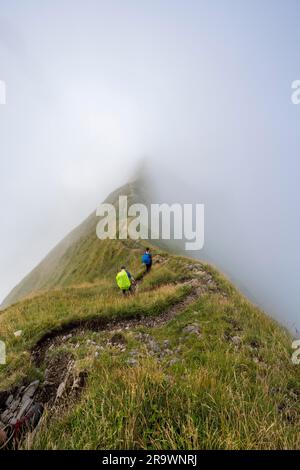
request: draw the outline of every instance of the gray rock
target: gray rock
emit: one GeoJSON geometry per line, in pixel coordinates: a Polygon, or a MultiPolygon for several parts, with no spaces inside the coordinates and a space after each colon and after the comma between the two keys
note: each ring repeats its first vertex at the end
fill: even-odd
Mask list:
{"type": "Polygon", "coordinates": [[[117,332],[111,337],[110,342],[112,345],[117,346],[122,346],[126,344],[127,342],[126,338],[121,332],[117,332]]]}
{"type": "Polygon", "coordinates": [[[17,421],[21,419],[26,413],[26,412],[29,408],[31,405],[33,401],[32,399],[27,397],[24,395],[22,399],[22,403],[19,411],[18,412],[16,419],[17,421]]]}
{"type": "Polygon", "coordinates": [[[81,378],[82,377],[79,376],[75,377],[72,385],[72,390],[75,390],[80,388],[82,384],[81,383],[81,378]]]}
{"type": "Polygon", "coordinates": [[[19,389],[17,397],[19,398],[23,393],[24,392],[26,387],[25,386],[21,386],[19,389]]]}
{"type": "Polygon", "coordinates": [[[17,399],[16,399],[12,402],[10,406],[10,409],[13,413],[16,409],[17,410],[18,407],[20,403],[21,399],[19,398],[17,399]]]}
{"type": "Polygon", "coordinates": [[[23,331],[22,330],[18,330],[14,332],[14,336],[16,337],[20,337],[22,335],[23,331]]]}
{"type": "Polygon", "coordinates": [[[33,382],[25,389],[22,399],[22,403],[23,403],[28,399],[33,397],[39,385],[39,380],[37,380],[33,382]]]}
{"type": "Polygon", "coordinates": [[[238,336],[233,336],[231,339],[232,343],[236,345],[240,345],[242,341],[240,337],[238,336]]]}
{"type": "Polygon", "coordinates": [[[66,373],[64,379],[60,384],[57,390],[55,401],[59,400],[61,398],[65,391],[67,386],[67,383],[74,365],[74,361],[72,360],[70,360],[68,364],[66,373]]]}
{"type": "Polygon", "coordinates": [[[150,340],[148,344],[149,347],[152,351],[156,353],[160,353],[161,352],[161,348],[158,343],[154,340],[150,340]]]}
{"type": "Polygon", "coordinates": [[[9,410],[11,409],[7,409],[1,414],[0,418],[1,420],[4,424],[8,424],[13,415],[13,413],[9,410]]]}
{"type": "Polygon", "coordinates": [[[62,337],[62,341],[66,341],[70,339],[71,337],[72,339],[72,333],[69,334],[62,337]]]}
{"type": "Polygon", "coordinates": [[[135,349],[129,352],[130,357],[131,356],[136,356],[138,353],[139,352],[135,349]]]}
{"type": "Polygon", "coordinates": [[[201,334],[199,325],[197,324],[191,324],[184,327],[183,332],[189,334],[194,334],[199,335],[201,334]]]}
{"type": "Polygon", "coordinates": [[[179,359],[178,358],[174,358],[169,361],[169,366],[171,366],[179,362],[179,359]]]}
{"type": "Polygon", "coordinates": [[[128,365],[132,366],[136,365],[138,361],[135,359],[133,358],[131,358],[126,361],[128,365]]]}
{"type": "Polygon", "coordinates": [[[47,381],[45,380],[42,385],[44,386],[42,387],[49,387],[55,385],[55,383],[50,381],[47,381]]]}
{"type": "Polygon", "coordinates": [[[295,392],[291,391],[290,392],[289,394],[292,399],[297,400],[298,400],[298,396],[295,392]]]}
{"type": "Polygon", "coordinates": [[[66,382],[62,382],[59,386],[57,390],[56,396],[56,400],[60,399],[62,396],[65,390],[66,386],[66,382]]]}
{"type": "Polygon", "coordinates": [[[8,407],[10,406],[14,398],[12,394],[7,398],[5,405],[8,407]]]}

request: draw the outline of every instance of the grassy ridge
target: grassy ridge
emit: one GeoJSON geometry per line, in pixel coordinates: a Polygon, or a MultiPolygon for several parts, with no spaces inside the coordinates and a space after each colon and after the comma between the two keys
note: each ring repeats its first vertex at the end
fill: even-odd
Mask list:
{"type": "MultiPolygon", "coordinates": [[[[237,293],[226,299],[221,294],[205,295],[162,328],[138,328],[141,334],[150,334],[160,346],[167,340],[171,354],[161,358],[157,355],[150,354],[145,341],[137,339],[137,331],[123,332],[127,342],[127,349],[125,353],[107,346],[106,342],[113,333],[101,332],[78,338],[73,338],[72,342],[80,341],[80,346],[75,353],[78,366],[89,370],[88,386],[80,402],[62,417],[46,421],[34,448],[107,449],[130,449],[134,448],[153,449],[279,449],[299,447],[299,404],[293,396],[300,385],[299,370],[290,363],[290,337],[278,325],[255,308],[237,293]],[[241,342],[238,346],[227,339],[228,326],[233,318],[239,326],[241,342]],[[86,346],[87,337],[104,347],[101,357],[96,359],[93,353],[93,346],[86,346]],[[183,333],[187,324],[201,324],[201,336],[183,333]],[[137,351],[138,363],[130,367],[127,362],[132,350],[137,351]]],[[[64,350],[74,351],[71,346],[65,345],[64,350]]]]}
{"type": "MultiPolygon", "coordinates": [[[[30,361],[30,350],[45,333],[73,321],[104,316],[112,318],[133,315],[157,315],[188,294],[189,289],[173,282],[189,278],[203,279],[203,273],[212,276],[219,289],[205,293],[166,325],[151,328],[143,326],[122,331],[126,344],[126,352],[107,344],[113,332],[98,332],[86,331],[50,353],[57,356],[66,351],[74,357],[77,370],[88,370],[88,382],[80,400],[59,416],[45,415],[40,430],[34,443],[34,448],[51,449],[139,448],[150,449],[250,449],[299,448],[299,413],[300,369],[291,362],[291,338],[284,329],[245,299],[232,285],[211,267],[202,265],[200,274],[187,269],[192,260],[163,254],[162,260],[143,281],[136,295],[128,298],[121,297],[112,279],[106,276],[92,284],[87,282],[74,286],[47,292],[21,302],[5,310],[0,316],[0,337],[6,340],[8,353],[8,364],[0,368],[1,390],[25,378],[43,378],[43,364],[38,368],[30,361]],[[150,335],[163,353],[152,352],[145,335],[150,335]],[[188,325],[197,325],[200,334],[187,333],[184,328],[188,325]],[[95,344],[102,346],[101,355],[95,358],[95,344]],[[21,338],[15,338],[13,332],[18,329],[24,330],[21,338]],[[134,366],[127,362],[134,352],[136,360],[134,366]]],[[[140,270],[138,256],[134,271],[140,270]]]]}
{"type": "Polygon", "coordinates": [[[101,317],[106,319],[121,318],[144,315],[157,315],[186,295],[187,288],[179,286],[163,286],[154,292],[142,292],[130,300],[119,295],[115,288],[104,283],[98,286],[87,288],[77,288],[51,292],[22,302],[8,309],[0,318],[0,336],[6,342],[7,354],[7,365],[0,368],[0,390],[19,382],[25,377],[37,378],[38,373],[31,363],[30,352],[32,348],[42,336],[49,332],[62,328],[70,322],[77,322],[90,320],[101,317]],[[22,337],[15,337],[13,333],[17,330],[22,330],[22,337]]]}
{"type": "MultiPolygon", "coordinates": [[[[106,276],[111,278],[120,264],[130,262],[131,268],[135,269],[139,262],[139,257],[143,244],[129,240],[98,240],[96,233],[96,227],[99,219],[94,212],[76,228],[72,231],[56,246],[50,252],[10,293],[0,307],[4,308],[32,294],[57,288],[61,288],[85,282],[94,283],[106,276]]],[[[143,202],[144,198],[139,184],[137,183],[127,184],[108,196],[105,202],[109,202],[117,208],[119,195],[127,195],[129,203],[138,202],[143,202]]]]}

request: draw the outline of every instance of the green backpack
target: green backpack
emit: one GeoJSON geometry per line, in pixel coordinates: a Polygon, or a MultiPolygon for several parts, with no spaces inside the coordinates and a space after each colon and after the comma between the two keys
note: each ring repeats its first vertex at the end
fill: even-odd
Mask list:
{"type": "Polygon", "coordinates": [[[130,288],[131,284],[131,282],[125,270],[123,270],[119,272],[116,277],[116,281],[119,288],[123,290],[127,290],[130,288]]]}

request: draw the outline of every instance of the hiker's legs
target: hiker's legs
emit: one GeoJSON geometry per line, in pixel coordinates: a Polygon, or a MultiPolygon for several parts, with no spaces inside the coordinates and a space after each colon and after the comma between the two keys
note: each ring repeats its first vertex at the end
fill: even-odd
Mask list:
{"type": "Polygon", "coordinates": [[[124,289],[122,290],[123,294],[123,295],[127,295],[132,293],[132,291],[131,287],[132,287],[131,285],[128,289],[124,289]]]}
{"type": "Polygon", "coordinates": [[[146,271],[147,273],[151,270],[152,264],[147,264],[146,267],[146,271]]]}

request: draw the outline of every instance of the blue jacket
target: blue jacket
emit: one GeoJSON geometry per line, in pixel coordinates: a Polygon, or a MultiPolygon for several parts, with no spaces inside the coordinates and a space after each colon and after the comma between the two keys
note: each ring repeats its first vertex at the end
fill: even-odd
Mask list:
{"type": "Polygon", "coordinates": [[[152,255],[149,253],[144,253],[142,257],[142,262],[143,264],[148,265],[152,264],[152,255]]]}
{"type": "Polygon", "coordinates": [[[131,280],[132,276],[130,272],[126,270],[127,275],[130,280],[131,280]]]}

